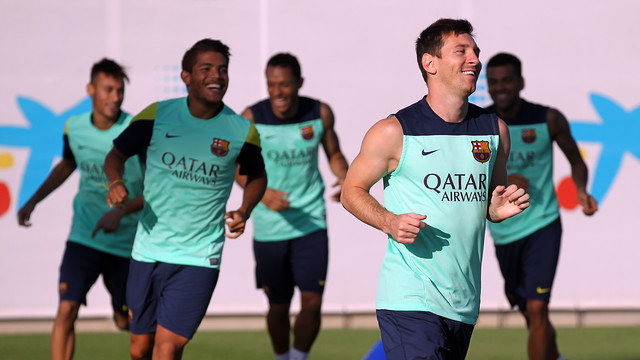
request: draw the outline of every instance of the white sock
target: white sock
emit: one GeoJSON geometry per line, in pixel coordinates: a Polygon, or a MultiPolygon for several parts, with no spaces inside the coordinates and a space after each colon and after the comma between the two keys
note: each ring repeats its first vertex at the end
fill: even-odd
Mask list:
{"type": "Polygon", "coordinates": [[[285,354],[278,354],[274,352],[274,356],[275,360],[290,360],[289,352],[283,353],[285,354]]]}
{"type": "Polygon", "coordinates": [[[558,360],[565,360],[563,356],[560,354],[559,355],[557,359],[558,360]]]}
{"type": "Polygon", "coordinates": [[[293,347],[291,347],[289,352],[290,354],[290,360],[306,360],[309,355],[309,354],[307,351],[306,353],[298,350],[293,347]]]}

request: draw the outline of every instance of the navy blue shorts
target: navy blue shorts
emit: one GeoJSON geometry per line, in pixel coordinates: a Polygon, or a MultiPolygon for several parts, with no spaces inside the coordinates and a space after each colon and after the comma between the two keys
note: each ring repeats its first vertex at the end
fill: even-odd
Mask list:
{"type": "Polygon", "coordinates": [[[125,292],[129,268],[129,259],[109,254],[71,241],[67,241],[65,250],[59,272],[59,299],[71,301],[86,305],[86,295],[101,273],[106,288],[111,295],[111,301],[114,311],[126,317],[128,311],[125,292]]]}
{"type": "Polygon", "coordinates": [[[526,300],[539,300],[549,303],[553,283],[558,261],[560,249],[562,229],[560,218],[557,220],[526,237],[515,242],[503,245],[496,245],[496,254],[505,283],[505,293],[511,305],[519,307],[520,311],[526,311],[526,300]]]}
{"type": "Polygon", "coordinates": [[[162,263],[149,263],[141,262],[131,259],[130,274],[127,285],[127,298],[129,306],[129,320],[131,333],[139,335],[155,333],[158,324],[172,332],[188,339],[192,338],[205,315],[219,275],[219,269],[162,263]]]}
{"type": "Polygon", "coordinates": [[[378,309],[376,312],[384,350],[387,360],[431,359],[436,360],[457,360],[464,359],[468,350],[474,326],[442,317],[426,311],[395,311],[378,309]]]}
{"type": "Polygon", "coordinates": [[[254,241],[254,252],[256,263],[256,280],[258,288],[263,288],[269,299],[270,303],[277,304],[290,304],[296,286],[301,290],[323,294],[328,264],[328,244],[327,229],[322,229],[298,238],[282,241],[254,241]]]}

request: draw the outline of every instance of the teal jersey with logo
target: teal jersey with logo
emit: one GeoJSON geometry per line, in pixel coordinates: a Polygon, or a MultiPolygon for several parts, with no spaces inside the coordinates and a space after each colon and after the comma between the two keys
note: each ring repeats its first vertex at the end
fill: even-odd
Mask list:
{"type": "Polygon", "coordinates": [[[290,207],[283,211],[277,212],[269,209],[262,203],[258,204],[253,212],[254,238],[258,241],[276,241],[292,239],[326,228],[326,212],[324,198],[325,185],[318,168],[318,149],[324,133],[324,128],[320,114],[320,101],[300,96],[298,114],[292,119],[281,120],[273,113],[269,99],[260,102],[251,107],[255,125],[261,135],[262,154],[268,178],[268,187],[287,193],[286,199],[290,201],[290,207]]]}
{"type": "Polygon", "coordinates": [[[159,262],[202,267],[219,268],[224,242],[226,206],[234,180],[237,166],[237,159],[246,142],[260,146],[259,136],[252,123],[234,112],[225,105],[219,114],[210,119],[204,120],[192,116],[188,108],[187,97],[153,103],[133,119],[132,126],[136,121],[153,120],[152,131],[147,153],[144,193],[145,203],[134,245],[132,256],[135,260],[145,262],[159,262]]]}
{"type": "MultiPolygon", "coordinates": [[[[107,180],[103,168],[105,158],[112,147],[112,142],[128,125],[131,118],[129,114],[122,112],[119,118],[109,129],[103,130],[97,128],[92,124],[91,111],[70,117],[66,122],[64,132],[67,137],[68,144],[80,172],[79,190],[74,199],[73,204],[74,213],[69,240],[103,252],[122,257],[130,257],[132,247],[140,212],[129,214],[122,218],[116,231],[110,234],[99,230],[93,239],[91,235],[98,221],[108,212],[112,210],[106,203],[107,189],[107,180]]],[[[143,180],[143,168],[138,155],[127,160],[123,181],[129,190],[130,200],[142,194],[143,180]]]]}
{"type": "Polygon", "coordinates": [[[468,113],[461,123],[447,123],[434,113],[424,98],[416,103],[398,112],[396,116],[403,129],[403,145],[401,157],[396,170],[384,177],[384,203],[387,210],[395,214],[415,213],[425,215],[427,227],[421,230],[413,244],[400,244],[389,235],[386,252],[380,271],[376,305],[377,309],[401,311],[427,311],[446,318],[474,325],[479,312],[481,281],[481,266],[487,209],[490,193],[491,176],[499,145],[499,128],[497,117],[470,103],[468,113]]]}
{"type": "MultiPolygon", "coordinates": [[[[555,221],[559,216],[559,209],[553,182],[553,148],[547,125],[547,118],[548,108],[522,100],[522,107],[518,116],[513,119],[503,119],[509,127],[511,142],[511,150],[507,165],[508,173],[520,174],[529,180],[529,188],[526,192],[530,194],[530,207],[523,213],[498,223],[489,223],[489,229],[495,244],[502,245],[513,242],[525,237],[555,221]]],[[[489,110],[494,110],[490,106],[489,110]]]]}

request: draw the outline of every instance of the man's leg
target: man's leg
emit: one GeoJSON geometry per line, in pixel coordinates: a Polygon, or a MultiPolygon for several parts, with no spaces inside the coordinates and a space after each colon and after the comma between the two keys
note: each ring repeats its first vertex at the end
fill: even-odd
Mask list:
{"type": "Polygon", "coordinates": [[[74,351],[75,341],[75,332],[74,325],[78,315],[80,303],[67,300],[61,300],[58,308],[51,335],[51,352],[52,360],[67,360],[72,359],[74,351]]]}
{"type": "Polygon", "coordinates": [[[537,300],[527,300],[527,310],[525,314],[527,320],[529,332],[528,345],[528,354],[530,360],[556,360],[559,355],[556,340],[556,332],[550,321],[549,316],[548,304],[543,301],[537,300]]]}
{"type": "Polygon", "coordinates": [[[290,304],[278,304],[270,303],[267,315],[267,326],[273,349],[276,354],[284,354],[289,351],[290,337],[290,323],[289,314],[290,304]]]}
{"type": "Polygon", "coordinates": [[[135,334],[131,333],[130,338],[130,355],[132,360],[150,360],[152,357],[152,351],[154,344],[154,333],[148,334],[135,334]]]}
{"type": "Polygon", "coordinates": [[[171,331],[158,324],[155,340],[155,344],[153,349],[154,359],[161,360],[178,360],[182,358],[183,350],[189,339],[171,331]]]}
{"type": "Polygon", "coordinates": [[[322,294],[306,291],[301,291],[301,309],[299,314],[297,315],[294,327],[294,348],[302,352],[308,353],[320,330],[321,324],[321,312],[322,294]]]}

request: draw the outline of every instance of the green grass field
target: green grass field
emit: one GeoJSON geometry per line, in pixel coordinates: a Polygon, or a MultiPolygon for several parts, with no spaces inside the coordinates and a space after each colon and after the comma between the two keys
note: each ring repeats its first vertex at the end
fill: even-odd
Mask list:
{"type": "MultiPolygon", "coordinates": [[[[621,327],[619,328],[557,328],[560,349],[567,360],[625,360],[640,359],[640,327],[621,327]]],[[[186,347],[183,359],[209,359],[234,360],[271,359],[271,352],[267,336],[264,331],[200,331],[186,347]]],[[[338,330],[328,329],[321,332],[315,344],[309,360],[360,360],[379,339],[378,330],[338,330]]],[[[474,360],[526,359],[525,344],[527,335],[524,329],[503,328],[499,329],[477,328],[474,333],[467,359],[474,360]]],[[[76,360],[128,359],[128,335],[124,333],[81,333],[77,335],[76,360]]],[[[49,359],[49,336],[45,334],[34,335],[0,335],[0,360],[42,359],[49,359]]]]}

